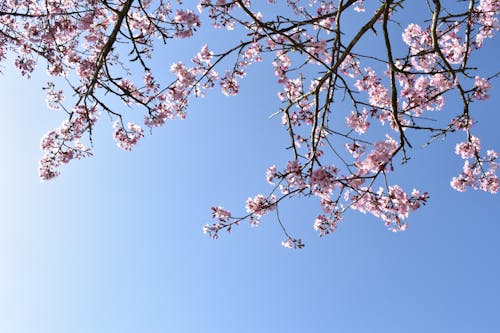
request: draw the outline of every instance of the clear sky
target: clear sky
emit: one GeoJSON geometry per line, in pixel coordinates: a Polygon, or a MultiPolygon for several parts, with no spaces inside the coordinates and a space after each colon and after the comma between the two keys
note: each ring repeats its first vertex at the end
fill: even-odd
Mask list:
{"type": "MultiPolygon", "coordinates": [[[[277,119],[268,118],[279,107],[271,64],[260,64],[243,82],[240,96],[228,98],[215,91],[205,99],[194,101],[187,120],[171,122],[149,135],[130,153],[119,150],[111,137],[112,122],[103,114],[95,138],[94,158],[71,162],[56,180],[43,183],[38,179],[39,140],[44,133],[61,123],[64,115],[46,110],[42,86],[47,79],[41,73],[28,82],[7,67],[0,81],[0,151],[3,155],[0,178],[0,332],[10,333],[261,332],[455,332],[500,332],[500,241],[500,197],[470,190],[461,194],[449,188],[450,179],[460,171],[462,161],[452,151],[460,136],[424,149],[415,146],[410,164],[395,174],[395,179],[410,190],[413,186],[431,192],[430,204],[412,215],[409,230],[403,233],[390,233],[377,218],[350,211],[333,236],[319,238],[311,226],[318,209],[316,200],[293,200],[279,210],[291,232],[304,240],[307,246],[301,251],[287,250],[280,245],[284,237],[272,214],[257,229],[244,224],[215,242],[202,234],[202,226],[210,221],[210,207],[217,204],[242,213],[246,197],[270,190],[264,178],[265,168],[274,163],[285,163],[287,138],[277,119]]],[[[498,96],[500,89],[497,81],[489,101],[476,105],[477,131],[485,148],[500,149],[498,96]]],[[[500,49],[498,39],[488,42],[479,61],[493,71],[500,49]]],[[[164,60],[166,73],[171,61],[184,54],[182,49],[176,49],[164,60]]]]}

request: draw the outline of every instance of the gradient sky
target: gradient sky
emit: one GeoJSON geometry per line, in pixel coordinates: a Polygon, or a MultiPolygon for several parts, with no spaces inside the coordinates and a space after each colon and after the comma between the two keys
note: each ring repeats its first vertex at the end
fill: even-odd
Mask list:
{"type": "MultiPolygon", "coordinates": [[[[333,236],[319,238],[311,226],[319,206],[316,200],[291,200],[279,210],[290,231],[304,240],[307,246],[301,251],[287,250],[279,244],[285,238],[272,214],[256,229],[244,224],[215,242],[202,234],[202,226],[210,221],[210,206],[220,205],[242,213],[246,197],[270,190],[264,178],[266,168],[273,163],[285,163],[289,156],[284,149],[288,139],[277,119],[267,119],[279,107],[271,64],[258,64],[243,82],[240,96],[228,98],[215,91],[203,100],[194,100],[187,120],[171,122],[147,136],[130,154],[118,149],[111,137],[112,122],[103,114],[95,138],[95,157],[70,163],[56,180],[43,183],[38,178],[39,141],[42,135],[63,121],[63,114],[46,110],[42,86],[47,79],[40,73],[27,82],[7,66],[0,82],[0,151],[3,156],[0,177],[0,333],[213,332],[409,332],[500,332],[500,241],[500,197],[471,190],[460,194],[449,187],[450,179],[460,171],[462,162],[453,152],[454,145],[463,138],[456,136],[425,149],[414,147],[410,164],[396,172],[393,178],[407,189],[414,187],[431,192],[430,204],[412,215],[408,232],[394,234],[386,230],[381,221],[357,212],[349,212],[333,236]]],[[[500,149],[498,97],[500,90],[496,83],[487,102],[475,105],[478,132],[484,148],[500,149]]],[[[495,72],[500,48],[498,38],[488,43],[477,61],[495,72]]],[[[157,65],[166,72],[171,61],[188,52],[177,48],[157,65]]]]}

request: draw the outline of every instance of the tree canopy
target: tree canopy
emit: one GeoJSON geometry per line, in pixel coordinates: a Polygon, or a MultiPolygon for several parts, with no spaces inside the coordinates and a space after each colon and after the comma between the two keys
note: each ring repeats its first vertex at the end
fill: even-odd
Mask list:
{"type": "Polygon", "coordinates": [[[352,0],[324,1],[313,0],[261,1],[239,0],[202,0],[198,2],[137,0],[100,1],[96,0],[7,0],[0,3],[0,63],[11,62],[27,79],[36,69],[44,66],[51,81],[45,87],[48,108],[65,112],[61,125],[49,132],[41,139],[40,179],[49,180],[59,176],[61,165],[92,155],[94,128],[104,113],[112,120],[114,138],[121,149],[130,150],[144,137],[145,129],[153,130],[176,118],[185,119],[191,101],[217,89],[227,96],[238,95],[241,81],[256,62],[267,62],[281,88],[276,93],[282,107],[268,112],[283,125],[283,135],[289,138],[289,160],[268,167],[265,178],[272,188],[247,199],[244,214],[236,215],[221,206],[211,207],[215,222],[204,227],[204,232],[214,238],[245,220],[255,227],[263,216],[273,212],[285,235],[283,246],[293,248],[303,248],[302,240],[289,234],[278,213],[280,202],[291,197],[318,197],[320,204],[313,226],[320,236],[334,233],[346,210],[352,209],[377,216],[392,231],[406,231],[408,215],[429,201],[429,194],[423,190],[407,190],[391,181],[391,172],[409,160],[415,145],[456,136],[462,141],[455,146],[456,157],[463,160],[463,167],[450,181],[451,187],[461,192],[469,188],[498,193],[499,183],[496,173],[498,155],[493,149],[483,149],[474,127],[474,113],[479,102],[489,98],[488,91],[498,72],[485,72],[474,56],[499,28],[498,17],[500,2],[495,0],[447,1],[431,0],[417,4],[405,0],[368,2],[352,0]],[[190,61],[165,64],[172,74],[154,71],[152,64],[156,49],[168,47],[174,39],[192,41],[202,29],[216,29],[238,34],[237,41],[227,48],[217,50],[202,42],[190,61]],[[143,113],[143,123],[132,122],[131,111],[143,113]],[[121,101],[124,107],[116,108],[111,101],[121,101]]]}

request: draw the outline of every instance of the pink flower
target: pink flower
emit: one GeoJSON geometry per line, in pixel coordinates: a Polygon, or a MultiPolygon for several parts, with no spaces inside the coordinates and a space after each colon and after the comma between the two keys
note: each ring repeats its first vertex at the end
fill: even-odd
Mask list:
{"type": "Polygon", "coordinates": [[[480,144],[480,140],[476,137],[471,135],[470,137],[470,141],[468,142],[463,142],[456,145],[455,149],[455,153],[465,159],[473,158],[476,154],[478,154],[481,148],[480,144]]]}
{"type": "MultiPolygon", "coordinates": [[[[469,187],[482,190],[486,192],[497,193],[499,189],[499,180],[497,175],[495,174],[498,169],[498,165],[496,161],[498,157],[498,154],[492,150],[487,151],[486,157],[480,158],[479,155],[479,148],[474,148],[472,144],[467,143],[465,144],[457,145],[457,150],[467,158],[476,158],[471,162],[465,159],[462,171],[457,177],[453,177],[450,183],[451,187],[458,191],[463,192],[469,187]],[[474,150],[473,154],[470,150],[474,150]]],[[[476,137],[474,141],[479,141],[476,137]]]]}
{"type": "Polygon", "coordinates": [[[286,248],[293,249],[300,249],[304,247],[304,245],[301,240],[302,239],[297,239],[290,237],[289,236],[286,240],[281,243],[282,246],[286,248]]]}
{"type": "Polygon", "coordinates": [[[379,141],[374,144],[374,148],[366,158],[366,159],[360,162],[356,162],[355,164],[359,169],[360,175],[364,175],[370,172],[375,173],[379,172],[383,168],[385,169],[386,165],[390,162],[394,154],[398,147],[397,142],[389,136],[387,134],[387,139],[384,141],[379,141]]]}
{"type": "Polygon", "coordinates": [[[238,94],[239,90],[239,85],[234,76],[235,75],[231,75],[230,71],[226,71],[225,77],[221,78],[220,83],[221,89],[223,94],[227,96],[233,96],[238,94]]]}
{"type": "Polygon", "coordinates": [[[231,217],[231,213],[223,208],[219,206],[217,207],[212,207],[212,217],[215,218],[219,219],[219,221],[223,222],[227,222],[231,217]]]}
{"type": "Polygon", "coordinates": [[[115,131],[114,132],[114,138],[118,141],[117,144],[119,148],[129,151],[138,143],[139,139],[144,136],[143,131],[140,126],[129,122],[127,126],[129,131],[127,131],[122,127],[118,119],[114,124],[115,131]]]}
{"type": "Polygon", "coordinates": [[[368,114],[368,113],[365,109],[362,115],[358,113],[353,111],[347,118],[346,116],[346,121],[348,126],[353,129],[359,134],[364,134],[367,130],[370,124],[367,120],[368,114]]]}
{"type": "Polygon", "coordinates": [[[284,172],[285,180],[287,184],[282,189],[282,193],[288,193],[291,189],[296,188],[304,188],[306,185],[304,179],[302,175],[302,166],[298,160],[293,160],[288,162],[284,172]]]}
{"type": "Polygon", "coordinates": [[[64,101],[64,96],[63,91],[62,89],[55,92],[54,87],[55,87],[53,83],[50,83],[47,92],[46,99],[48,108],[54,110],[60,110],[61,106],[64,101]]]}
{"type": "Polygon", "coordinates": [[[489,81],[476,75],[475,80],[474,89],[473,87],[474,92],[472,96],[472,98],[479,100],[485,100],[489,98],[488,91],[491,87],[489,81]]]}
{"type": "Polygon", "coordinates": [[[375,216],[381,218],[390,229],[392,231],[403,231],[407,229],[407,224],[401,221],[407,218],[410,212],[416,210],[422,205],[426,203],[429,197],[426,192],[422,194],[418,191],[414,189],[410,197],[398,185],[388,186],[388,194],[381,188],[375,193],[366,188],[360,188],[359,194],[354,195],[350,197],[352,202],[351,207],[363,213],[369,212],[375,216]]]}
{"type": "Polygon", "coordinates": [[[335,175],[338,171],[335,167],[331,166],[326,167],[322,167],[318,168],[311,173],[309,182],[312,192],[320,197],[325,198],[329,196],[333,191],[337,183],[335,175]]]}
{"type": "Polygon", "coordinates": [[[341,71],[343,74],[353,78],[357,76],[361,75],[360,63],[358,62],[356,58],[349,54],[346,57],[340,66],[341,71]]]}
{"type": "Polygon", "coordinates": [[[174,20],[178,24],[177,29],[178,29],[175,35],[178,38],[187,38],[192,36],[195,29],[201,25],[199,20],[199,16],[190,10],[177,10],[174,20]]]}
{"type": "Polygon", "coordinates": [[[327,217],[324,215],[318,215],[313,225],[314,230],[319,231],[321,237],[325,235],[332,234],[336,229],[338,224],[342,219],[342,215],[337,211],[336,210],[332,217],[327,217]]]}
{"type": "Polygon", "coordinates": [[[247,212],[259,218],[266,214],[275,209],[276,202],[276,198],[274,195],[268,198],[260,194],[253,198],[248,198],[246,202],[246,208],[247,212]]]}
{"type": "Polygon", "coordinates": [[[355,11],[358,12],[365,12],[364,3],[363,5],[364,0],[357,0],[356,2],[356,6],[354,8],[355,11]]]}
{"type": "Polygon", "coordinates": [[[213,52],[209,50],[208,46],[206,45],[204,45],[201,50],[192,61],[198,64],[203,64],[201,63],[209,64],[211,60],[213,57],[213,52]]]}
{"type": "Polygon", "coordinates": [[[266,179],[269,184],[274,185],[274,178],[277,177],[277,169],[276,165],[273,165],[269,167],[266,172],[266,179]]]}

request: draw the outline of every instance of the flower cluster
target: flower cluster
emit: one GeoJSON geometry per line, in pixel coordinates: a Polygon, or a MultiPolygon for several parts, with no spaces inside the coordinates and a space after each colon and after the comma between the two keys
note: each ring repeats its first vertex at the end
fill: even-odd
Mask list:
{"type": "Polygon", "coordinates": [[[128,129],[126,131],[118,119],[113,126],[115,129],[113,136],[117,142],[118,147],[125,150],[130,151],[136,145],[140,138],[144,136],[142,128],[138,125],[129,122],[127,125],[128,129]]]}
{"type": "Polygon", "coordinates": [[[489,98],[488,91],[491,87],[489,81],[476,75],[473,90],[474,91],[472,97],[477,100],[485,100],[489,98]]]}
{"type": "Polygon", "coordinates": [[[318,216],[314,222],[313,226],[314,230],[315,230],[319,232],[320,237],[325,235],[332,234],[336,229],[338,224],[342,219],[343,218],[340,212],[336,211],[334,215],[332,217],[328,217],[322,214],[318,215],[318,216]]]}
{"type": "Polygon", "coordinates": [[[272,196],[268,198],[260,194],[252,198],[248,198],[246,202],[246,208],[247,212],[258,218],[259,218],[272,211],[275,209],[276,201],[276,197],[272,196]]]}
{"type": "Polygon", "coordinates": [[[485,157],[480,157],[480,143],[479,139],[471,135],[470,138],[467,142],[463,142],[456,145],[456,154],[461,156],[461,158],[465,160],[462,171],[458,176],[452,178],[450,184],[456,191],[464,192],[467,187],[480,190],[491,193],[497,193],[499,189],[499,180],[496,174],[498,167],[497,161],[499,154],[492,150],[488,150],[485,157]]]}
{"type": "Polygon", "coordinates": [[[286,240],[281,243],[282,246],[286,248],[293,249],[301,249],[305,246],[304,245],[301,239],[297,239],[290,237],[289,236],[286,240]]]}
{"type": "MultiPolygon", "coordinates": [[[[273,209],[285,197],[316,196],[324,213],[318,215],[312,226],[321,236],[333,233],[347,208],[370,213],[384,221],[388,228],[394,231],[406,230],[408,216],[427,202],[429,194],[417,190],[407,193],[399,186],[388,182],[389,173],[393,170],[397,156],[407,161],[412,132],[419,130],[435,133],[429,141],[460,129],[466,131],[469,140],[456,146],[456,153],[466,160],[463,173],[452,181],[452,187],[459,189],[469,186],[495,193],[497,187],[495,153],[488,151],[487,156],[480,159],[480,141],[469,133],[474,121],[471,116],[471,102],[487,99],[491,80],[471,74],[470,55],[498,30],[497,15],[500,9],[497,0],[482,1],[469,13],[446,16],[447,11],[436,6],[428,22],[410,24],[402,30],[402,39],[408,48],[406,54],[395,57],[396,50],[384,39],[387,54],[393,53],[392,58],[384,59],[352,48],[345,38],[335,37],[337,20],[345,12],[331,1],[311,1],[305,7],[300,0],[287,2],[294,14],[311,24],[311,28],[301,24],[294,26],[279,20],[267,23],[256,13],[246,27],[252,27],[253,46],[264,37],[267,45],[257,52],[260,62],[262,52],[274,53],[272,63],[277,82],[283,89],[277,94],[282,103],[281,120],[290,137],[290,148],[294,155],[281,170],[274,164],[266,170],[266,181],[274,187],[270,195],[280,190],[281,196],[271,202],[273,209]],[[457,91],[464,104],[464,113],[454,117],[442,127],[427,125],[428,111],[443,111],[452,90],[457,91]],[[355,108],[345,115],[334,101],[348,98],[355,108]],[[387,123],[396,136],[385,130],[385,139],[371,140],[371,136],[379,134],[387,123]],[[344,116],[347,132],[342,132],[336,124],[339,115],[344,116]],[[347,158],[337,150],[341,138],[346,141],[340,144],[348,150],[347,158]],[[383,186],[377,190],[376,183],[381,176],[383,186]],[[275,33],[283,28],[286,33],[275,33]],[[385,68],[376,62],[385,63],[385,68]],[[304,84],[310,78],[310,85],[304,84]]],[[[228,13],[236,9],[229,4],[210,11],[215,21],[236,23],[228,13]]],[[[260,205],[271,207],[269,202],[262,203],[266,196],[261,195],[247,201],[247,209],[252,224],[260,205]]],[[[374,15],[374,23],[393,22],[398,12],[391,7],[386,12],[382,5],[374,15]]],[[[289,248],[298,248],[296,239],[286,234],[287,238],[282,245],[289,248]]],[[[349,5],[356,12],[367,12],[361,0],[349,5]]],[[[226,74],[223,89],[228,90],[235,75],[226,74]]],[[[359,32],[377,29],[367,23],[359,32]]],[[[204,7],[211,7],[204,1],[204,7]]]]}
{"type": "Polygon", "coordinates": [[[375,193],[366,188],[361,188],[354,194],[349,197],[352,202],[352,208],[363,213],[368,212],[377,217],[382,219],[389,228],[393,231],[405,231],[408,225],[402,221],[407,218],[410,212],[418,209],[421,205],[425,205],[429,197],[427,192],[421,193],[417,190],[413,190],[410,196],[397,185],[389,186],[387,193],[382,187],[375,193]]]}
{"type": "Polygon", "coordinates": [[[393,157],[399,146],[397,142],[388,135],[385,141],[380,141],[375,143],[373,149],[363,161],[357,160],[355,163],[359,170],[359,175],[365,175],[371,173],[378,173],[383,170],[385,170],[387,166],[391,161],[393,157]]]}
{"type": "Polygon", "coordinates": [[[175,15],[174,22],[179,25],[180,28],[178,30],[175,34],[176,37],[181,38],[187,38],[192,36],[197,27],[199,27],[201,24],[199,20],[199,16],[190,10],[178,10],[175,15]]]}
{"type": "Polygon", "coordinates": [[[97,107],[86,108],[82,106],[77,106],[73,108],[73,118],[64,121],[60,127],[45,134],[40,143],[41,148],[46,152],[40,161],[39,166],[39,175],[42,180],[49,180],[59,175],[58,169],[62,164],[66,164],[74,159],[79,159],[91,155],[90,149],[86,148],[80,140],[85,132],[94,125],[98,117],[98,111],[97,107]],[[73,146],[68,145],[67,142],[74,142],[73,146]]]}
{"type": "Polygon", "coordinates": [[[367,120],[368,116],[368,112],[365,110],[362,115],[355,112],[350,112],[352,113],[348,116],[346,118],[347,125],[354,130],[359,134],[364,134],[368,129],[370,124],[367,120]]]}
{"type": "MultiPolygon", "coordinates": [[[[268,195],[260,194],[246,200],[247,215],[237,218],[220,206],[211,208],[215,224],[205,226],[204,232],[214,238],[246,218],[255,226],[265,214],[276,210],[282,199],[292,197],[315,197],[322,211],[312,225],[321,236],[333,233],[348,207],[380,217],[393,231],[405,230],[408,215],[427,201],[429,195],[415,191],[406,194],[397,184],[391,184],[390,173],[400,160],[408,161],[413,141],[419,141],[427,132],[429,142],[461,130],[467,134],[467,140],[456,145],[455,153],[465,160],[462,173],[451,181],[451,186],[462,192],[468,187],[494,193],[498,191],[497,154],[491,149],[483,157],[479,138],[471,134],[475,104],[489,98],[493,75],[478,72],[472,55],[499,29],[500,2],[496,0],[478,0],[469,5],[459,1],[452,5],[436,2],[430,7],[427,18],[415,17],[415,22],[401,27],[398,18],[404,10],[403,2],[370,3],[360,0],[337,3],[332,0],[289,0],[279,4],[274,0],[258,2],[247,0],[199,0],[197,5],[181,1],[141,1],[7,0],[0,3],[0,64],[12,58],[13,65],[24,77],[30,77],[42,60],[52,81],[45,87],[47,107],[68,116],[59,127],[47,133],[41,140],[40,178],[47,180],[57,176],[61,165],[92,154],[87,142],[91,143],[99,112],[105,112],[114,122],[113,136],[120,148],[130,151],[145,134],[140,124],[128,122],[128,114],[113,106],[118,101],[128,109],[141,110],[145,126],[151,130],[173,119],[185,119],[192,98],[201,97],[217,86],[226,97],[240,94],[241,82],[255,62],[270,61],[278,85],[277,94],[281,106],[277,112],[289,140],[287,147],[292,155],[281,169],[274,165],[267,169],[265,179],[274,187],[268,195]],[[175,38],[181,42],[195,35],[197,30],[223,27],[240,35],[228,49],[212,49],[204,44],[190,60],[178,59],[159,75],[153,71],[152,58],[158,46],[175,38]],[[448,116],[444,111],[449,100],[458,97],[461,113],[448,116]],[[373,32],[373,48],[364,49],[362,41],[373,32]],[[354,19],[358,24],[353,29],[345,30],[341,22],[354,19]],[[433,123],[431,112],[442,112],[433,123]],[[266,15],[266,7],[281,15],[266,15]],[[400,26],[401,34],[393,34],[400,26]],[[67,90],[58,86],[67,83],[67,90]]],[[[302,241],[289,235],[280,220],[286,235],[283,247],[303,248],[302,241]]]]}

